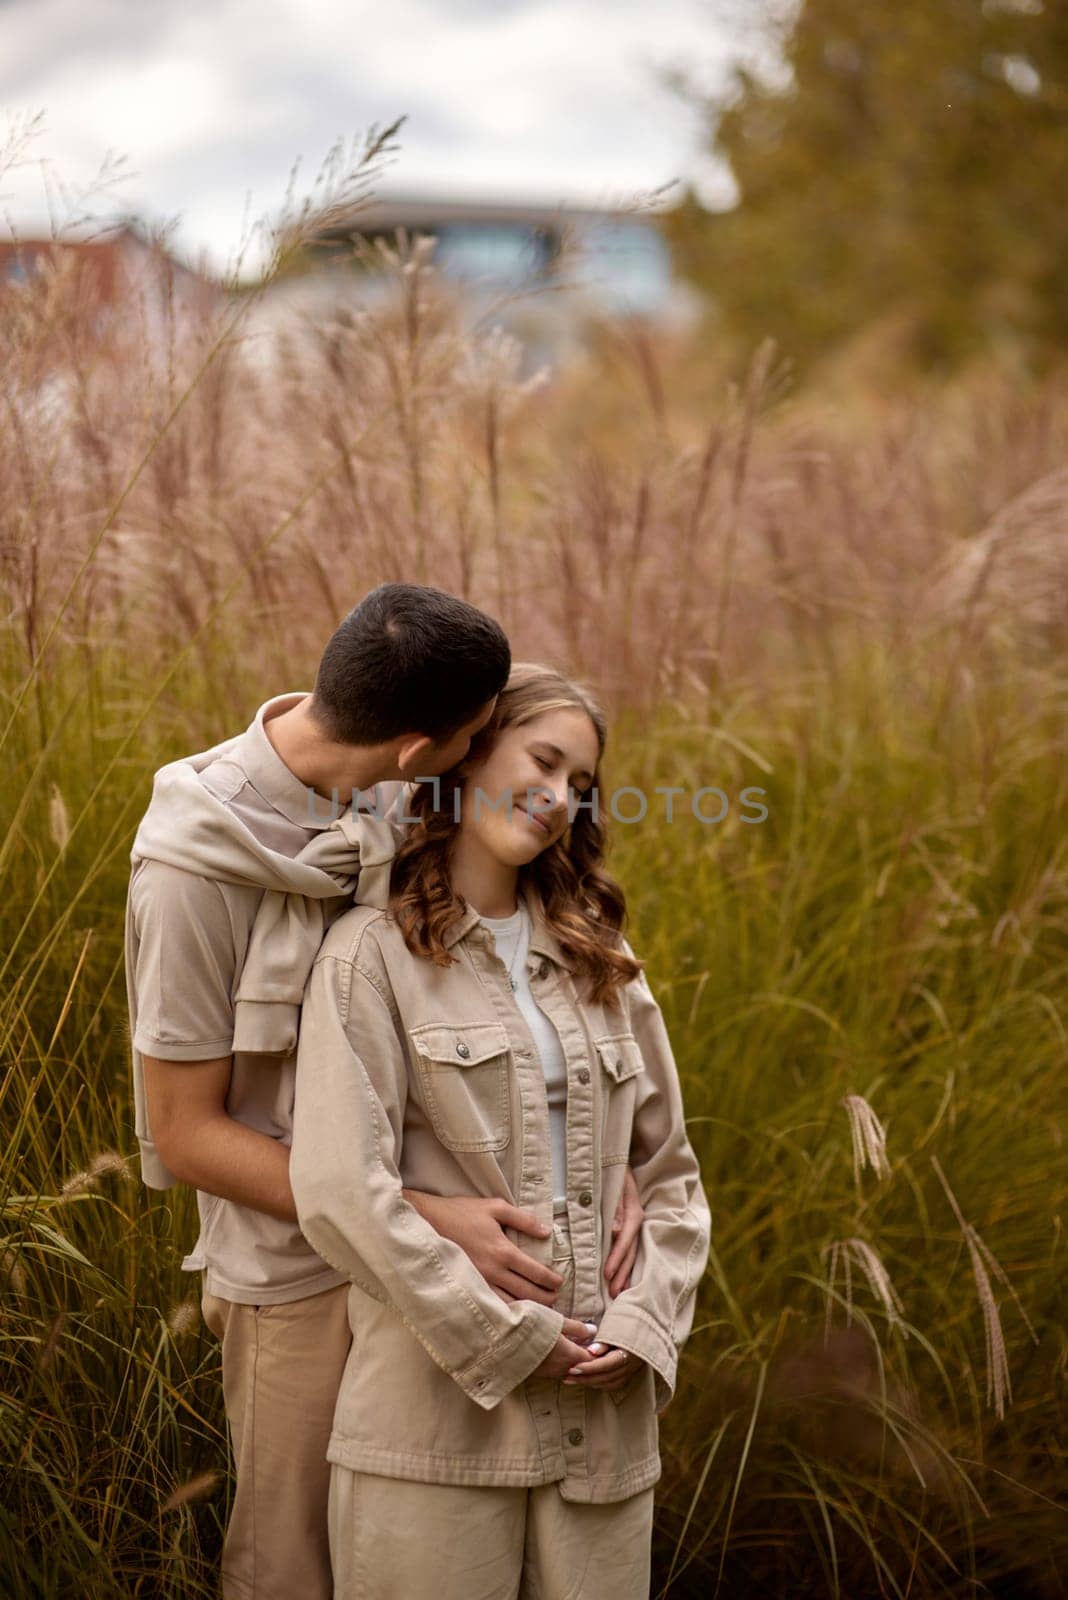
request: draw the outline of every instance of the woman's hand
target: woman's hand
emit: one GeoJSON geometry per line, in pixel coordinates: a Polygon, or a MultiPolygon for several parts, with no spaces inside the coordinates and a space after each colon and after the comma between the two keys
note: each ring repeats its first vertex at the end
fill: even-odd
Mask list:
{"type": "Polygon", "coordinates": [[[565,1319],[564,1328],[552,1350],[528,1376],[533,1377],[561,1378],[574,1369],[577,1363],[586,1361],[587,1350],[567,1336],[567,1329],[576,1327],[583,1330],[585,1338],[591,1337],[590,1330],[582,1323],[575,1324],[572,1319],[565,1319]]]}
{"type": "Polygon", "coordinates": [[[581,1384],[585,1387],[613,1390],[623,1387],[629,1380],[645,1363],[638,1357],[617,1347],[595,1342],[588,1347],[593,1359],[584,1358],[580,1363],[575,1365],[563,1380],[565,1384],[581,1384]]]}
{"type": "Polygon", "coordinates": [[[629,1285],[629,1279],[636,1259],[639,1234],[644,1215],[633,1173],[629,1165],[625,1169],[622,1195],[616,1209],[612,1229],[615,1238],[605,1264],[604,1270],[609,1296],[613,1298],[629,1285]]]}

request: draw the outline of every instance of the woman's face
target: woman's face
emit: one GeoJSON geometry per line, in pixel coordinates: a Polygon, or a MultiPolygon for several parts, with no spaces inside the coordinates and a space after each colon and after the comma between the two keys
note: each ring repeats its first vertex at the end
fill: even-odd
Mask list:
{"type": "Polygon", "coordinates": [[[569,785],[578,801],[587,797],[599,755],[596,730],[588,714],[579,708],[565,708],[542,713],[524,724],[509,726],[497,735],[492,751],[468,774],[463,791],[461,826],[465,833],[476,836],[496,859],[518,867],[529,862],[564,835],[571,824],[568,811],[569,785]]]}

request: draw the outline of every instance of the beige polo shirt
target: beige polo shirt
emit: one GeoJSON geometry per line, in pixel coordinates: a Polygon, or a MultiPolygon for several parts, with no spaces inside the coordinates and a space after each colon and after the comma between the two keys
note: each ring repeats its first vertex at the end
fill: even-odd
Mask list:
{"type": "MultiPolygon", "coordinates": [[[[127,918],[127,979],[135,999],[134,1073],[141,1078],[143,1054],[174,1062],[216,1059],[232,1053],[235,994],[263,890],[216,881],[148,858],[136,863],[131,876],[127,918]]],[[[244,1303],[280,1303],[311,1295],[346,1281],[346,1275],[324,1263],[296,1225],[198,1190],[199,1237],[181,1265],[185,1271],[205,1270],[205,1289],[220,1297],[244,1303]]],[[[260,707],[250,727],[199,773],[199,780],[268,847],[293,857],[333,818],[329,800],[314,797],[279,757],[265,730],[265,723],[306,697],[302,691],[273,697],[260,707]]],[[[286,1144],[291,1144],[296,1056],[234,1053],[226,1110],[234,1119],[286,1144]]],[[[375,787],[375,804],[384,809],[398,803],[404,784],[389,781],[375,787]]],[[[347,909],[350,901],[341,896],[323,907],[327,926],[347,909]]],[[[137,1086],[140,1105],[145,1103],[142,1077],[137,1086]]]]}

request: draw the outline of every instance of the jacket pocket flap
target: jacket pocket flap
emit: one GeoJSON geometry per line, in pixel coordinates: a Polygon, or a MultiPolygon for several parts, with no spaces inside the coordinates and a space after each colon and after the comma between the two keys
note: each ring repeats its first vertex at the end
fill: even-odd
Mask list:
{"type": "Polygon", "coordinates": [[[508,1035],[503,1023],[482,1023],[460,1024],[433,1023],[420,1025],[409,1030],[412,1043],[420,1055],[433,1062],[458,1067],[473,1066],[495,1057],[507,1054],[509,1047],[508,1035]]]}
{"type": "Polygon", "coordinates": [[[633,1035],[626,1034],[600,1038],[594,1041],[603,1069],[617,1082],[624,1081],[640,1072],[644,1064],[640,1047],[633,1035]]]}

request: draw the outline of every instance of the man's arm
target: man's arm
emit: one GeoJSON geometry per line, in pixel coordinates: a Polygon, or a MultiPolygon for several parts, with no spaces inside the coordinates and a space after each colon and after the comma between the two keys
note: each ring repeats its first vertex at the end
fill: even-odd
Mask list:
{"type": "Polygon", "coordinates": [[[235,1120],[225,1109],[231,1070],[231,1057],[200,1061],[170,1061],[144,1055],[144,1077],[149,1122],[159,1155],[175,1177],[198,1189],[289,1222],[298,1221],[289,1180],[289,1151],[286,1145],[235,1120]]]}
{"type": "MultiPolygon", "coordinates": [[[[289,1177],[289,1147],[234,1120],[225,1109],[232,1059],[176,1062],[145,1056],[145,1084],[149,1120],[159,1155],[175,1177],[203,1191],[293,1223],[298,1220],[289,1177]]],[[[401,1194],[439,1233],[459,1244],[502,1298],[529,1298],[550,1306],[563,1280],[561,1273],[529,1256],[505,1236],[505,1226],[544,1236],[546,1230],[535,1214],[499,1199],[436,1196],[405,1188],[401,1194]]]]}
{"type": "Polygon", "coordinates": [[[137,1132],[143,1151],[153,1153],[153,1168],[162,1168],[167,1181],[186,1181],[201,1189],[292,1222],[296,1216],[286,1174],[288,1151],[275,1140],[236,1121],[227,1111],[234,1021],[232,997],[237,963],[231,903],[220,883],[153,859],[137,865],[130,883],[127,913],[127,981],[130,997],[137,1132]]]}

